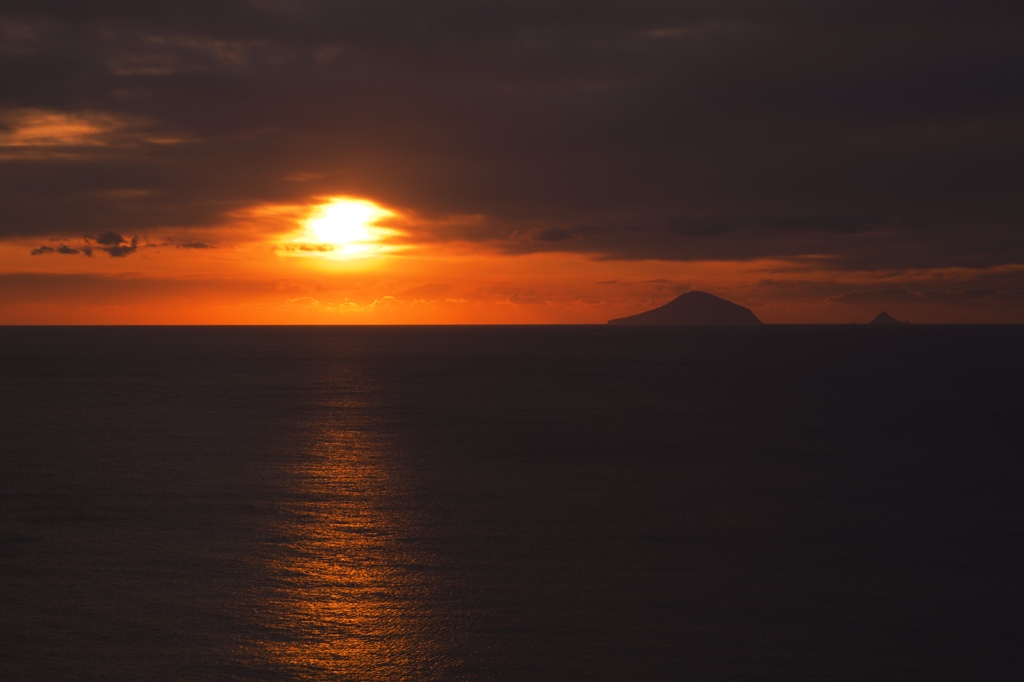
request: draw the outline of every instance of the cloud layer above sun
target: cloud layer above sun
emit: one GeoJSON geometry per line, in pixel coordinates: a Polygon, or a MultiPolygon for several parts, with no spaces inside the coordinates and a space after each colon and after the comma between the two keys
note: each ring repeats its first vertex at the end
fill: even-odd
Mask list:
{"type": "Polygon", "coordinates": [[[53,294],[76,276],[81,287],[128,293],[133,285],[165,300],[202,296],[245,319],[245,305],[303,309],[319,322],[373,304],[379,319],[425,321],[414,301],[473,302],[475,313],[437,313],[437,320],[598,321],[694,286],[757,305],[767,321],[841,321],[889,304],[913,319],[1024,321],[1024,244],[1020,198],[1024,183],[1024,136],[1021,132],[1024,7],[1017,3],[730,1],[543,2],[240,0],[218,3],[12,1],[0,8],[0,207],[0,273],[5,278],[0,297],[23,317],[47,290],[52,309],[84,311],[53,294]],[[314,214],[343,196],[388,213],[365,235],[345,240],[303,234],[314,214]],[[380,257],[375,264],[344,261],[362,248],[380,257]],[[448,293],[416,298],[415,287],[448,293]]]}

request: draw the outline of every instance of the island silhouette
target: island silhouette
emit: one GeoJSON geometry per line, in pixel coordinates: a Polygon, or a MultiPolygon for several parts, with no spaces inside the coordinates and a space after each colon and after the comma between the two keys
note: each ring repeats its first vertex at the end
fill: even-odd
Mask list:
{"type": "Polygon", "coordinates": [[[909,324],[909,321],[904,321],[898,320],[890,315],[885,311],[883,311],[873,319],[869,324],[876,325],[892,325],[909,324]]]}
{"type": "Polygon", "coordinates": [[[660,307],[631,316],[609,320],[608,325],[655,325],[668,326],[691,325],[745,326],[762,325],[761,321],[747,308],[702,291],[691,291],[680,296],[660,307]]]}

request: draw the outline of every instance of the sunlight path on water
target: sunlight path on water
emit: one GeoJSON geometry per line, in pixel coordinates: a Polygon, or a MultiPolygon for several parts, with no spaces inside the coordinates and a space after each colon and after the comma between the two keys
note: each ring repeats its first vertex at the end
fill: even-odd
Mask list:
{"type": "Polygon", "coordinates": [[[433,616],[438,598],[431,576],[435,560],[419,547],[415,535],[419,522],[403,472],[395,463],[395,454],[375,425],[372,407],[351,396],[353,386],[348,385],[346,398],[325,397],[304,454],[287,472],[290,482],[281,503],[276,549],[267,562],[267,588],[256,606],[262,635],[238,652],[263,671],[280,674],[287,679],[418,680],[445,678],[446,663],[436,638],[444,634],[433,616]]]}

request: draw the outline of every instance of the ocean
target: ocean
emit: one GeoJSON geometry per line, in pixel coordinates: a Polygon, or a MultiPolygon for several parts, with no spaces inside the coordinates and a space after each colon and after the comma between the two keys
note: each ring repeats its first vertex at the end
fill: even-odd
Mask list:
{"type": "Polygon", "coordinates": [[[488,327],[0,327],[0,680],[923,680],[1016,680],[1024,662],[1024,326],[904,326],[889,328],[850,325],[742,328],[488,327]]]}

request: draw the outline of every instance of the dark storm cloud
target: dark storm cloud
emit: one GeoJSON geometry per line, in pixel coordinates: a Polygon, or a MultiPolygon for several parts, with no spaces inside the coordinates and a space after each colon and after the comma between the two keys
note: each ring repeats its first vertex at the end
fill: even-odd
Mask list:
{"type": "Polygon", "coordinates": [[[108,247],[104,249],[107,253],[113,257],[125,257],[135,252],[137,248],[137,243],[133,241],[132,243],[113,246],[108,247]]]}
{"type": "MultiPolygon", "coordinates": [[[[76,255],[81,254],[91,258],[95,249],[103,251],[114,257],[124,257],[136,252],[140,245],[139,237],[134,237],[130,240],[115,232],[109,231],[93,237],[84,237],[81,243],[76,248],[64,243],[56,247],[41,246],[30,251],[31,255],[38,255],[50,253],[55,253],[67,255],[76,255]]],[[[192,244],[191,248],[203,248],[207,246],[198,247],[192,244]]],[[[155,244],[147,244],[144,246],[159,246],[155,244]]]]}
{"type": "Polygon", "coordinates": [[[117,233],[112,231],[108,231],[99,235],[95,238],[96,243],[105,246],[118,246],[127,242],[127,241],[124,237],[117,233]]]}
{"type": "Polygon", "coordinates": [[[30,251],[32,256],[53,253],[65,255],[74,255],[83,254],[90,257],[92,256],[93,247],[83,246],[78,248],[72,247],[66,244],[61,244],[57,247],[41,246],[30,251]]]}
{"type": "MultiPolygon", "coordinates": [[[[259,202],[299,202],[330,193],[366,195],[427,219],[414,240],[473,240],[513,252],[563,249],[609,258],[727,259],[826,254],[846,268],[988,265],[1024,262],[1019,197],[1024,181],[1024,41],[1024,3],[1001,1],[688,1],[380,1],[349,2],[262,0],[211,3],[65,2],[6,2],[0,22],[0,64],[5,80],[0,109],[0,186],[5,236],[43,236],[217,225],[231,212],[259,202]],[[43,114],[74,116],[79,132],[41,138],[43,114]],[[483,222],[459,227],[450,216],[483,216],[483,222]]],[[[106,246],[112,256],[130,254],[131,242],[106,246]]]]}
{"type": "Polygon", "coordinates": [[[580,225],[566,227],[562,226],[555,226],[533,230],[527,233],[527,238],[531,241],[549,242],[553,243],[566,241],[578,237],[583,237],[598,234],[606,234],[611,230],[604,226],[580,225]]]}
{"type": "Polygon", "coordinates": [[[107,231],[96,236],[93,241],[99,245],[98,248],[106,252],[113,257],[125,257],[133,253],[138,249],[139,243],[138,237],[133,237],[130,241],[123,236],[113,231],[107,231]]]}
{"type": "Polygon", "coordinates": [[[752,218],[748,216],[674,216],[669,219],[667,228],[670,232],[684,236],[718,237],[727,233],[747,229],[765,229],[775,231],[820,231],[840,234],[869,231],[880,228],[890,222],[885,217],[866,215],[833,215],[829,216],[764,216],[760,218],[752,218]]]}

